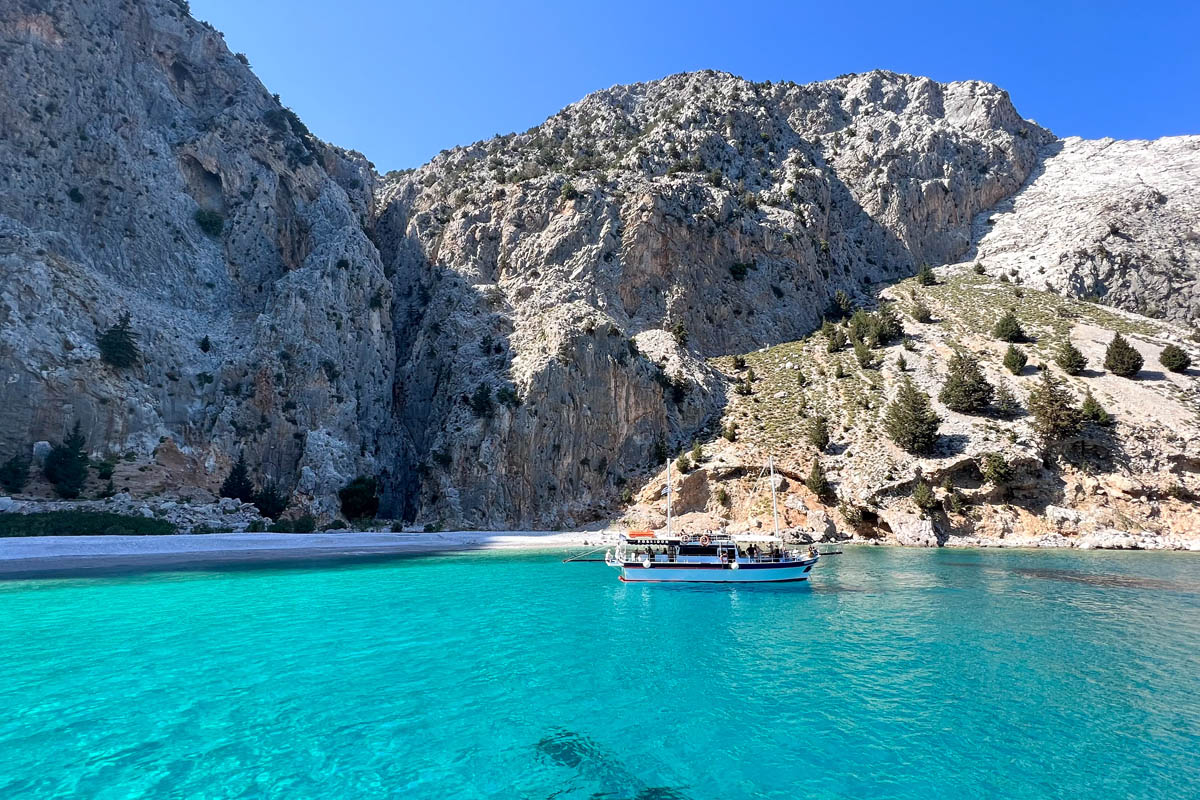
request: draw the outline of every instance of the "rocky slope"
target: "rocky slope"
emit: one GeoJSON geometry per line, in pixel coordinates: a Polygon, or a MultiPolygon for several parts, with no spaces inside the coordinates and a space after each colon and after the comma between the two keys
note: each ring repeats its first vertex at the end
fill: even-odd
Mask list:
{"type": "Polygon", "coordinates": [[[1200,136],[1183,136],[1150,141],[1131,141],[1064,139],[1045,146],[1042,163],[1028,184],[1016,196],[997,205],[995,212],[977,221],[978,246],[971,256],[1034,286],[1094,299],[1153,317],[1194,324],[1200,322],[1200,154],[1200,136]]]}
{"type": "MultiPolygon", "coordinates": [[[[732,394],[719,430],[734,431],[733,440],[713,434],[700,438],[702,457],[693,470],[673,475],[678,525],[692,530],[772,526],[770,494],[763,472],[768,455],[776,459],[781,526],[800,541],[864,540],[910,545],[985,545],[1200,549],[1200,370],[1172,374],[1156,361],[1165,344],[1176,343],[1200,362],[1200,347],[1185,328],[1003,282],[950,266],[937,286],[921,287],[912,279],[882,289],[879,303],[893,307],[902,318],[905,338],[872,352],[878,367],[862,369],[848,346],[830,354],[823,334],[747,354],[741,362],[721,357],[712,363],[736,381],[754,375],[751,394],[732,394]],[[1066,444],[1047,451],[1033,429],[1028,399],[1039,378],[1037,364],[1064,380],[1079,403],[1089,391],[1115,419],[1109,426],[1089,424],[1066,444]],[[941,421],[936,449],[927,456],[913,456],[895,445],[884,431],[885,410],[905,377],[929,394],[941,421]],[[966,351],[993,385],[1011,391],[1021,410],[1007,415],[993,407],[976,414],[956,413],[937,400],[953,353],[966,351]],[[997,317],[1012,306],[1032,342],[1023,345],[1031,364],[1014,376],[1002,363],[1007,346],[990,333],[997,317]],[[1146,361],[1135,380],[1114,375],[1102,369],[1106,346],[1117,331],[1128,337],[1146,361]],[[1065,340],[1075,345],[1089,362],[1077,376],[1065,375],[1053,359],[1065,340]],[[821,464],[832,490],[822,498],[804,485],[814,462],[821,464]],[[938,504],[932,509],[918,509],[911,494],[918,478],[931,485],[938,504]],[[807,434],[817,416],[828,420],[830,444],[818,450],[807,434]],[[999,457],[1012,473],[1002,481],[986,480],[983,473],[989,455],[999,457]],[[932,320],[922,324],[911,315],[915,297],[933,311],[932,320]]],[[[636,528],[663,524],[665,471],[660,471],[639,493],[623,521],[636,528]]]]}
{"type": "MultiPolygon", "coordinates": [[[[225,46],[220,35],[173,0],[0,1],[0,162],[0,454],[39,452],[81,419],[92,458],[116,461],[115,490],[203,501],[243,451],[258,482],[278,482],[298,510],[337,514],[336,490],[355,475],[378,475],[384,490],[382,514],[422,526],[547,527],[610,518],[652,472],[652,465],[739,407],[721,357],[800,339],[812,330],[835,298],[872,304],[877,287],[910,276],[919,264],[984,260],[991,271],[1134,308],[1153,300],[1160,315],[1194,320],[1194,143],[1066,143],[1019,115],[1003,90],[980,82],[944,83],[878,71],[809,85],[753,83],[723,73],[699,72],[594,93],[530,130],[447,151],[416,171],[377,176],[366,158],[316,140],[225,46]],[[101,361],[96,338],[126,311],[140,336],[141,362],[121,370],[101,361]],[[1167,199],[1112,205],[1138,173],[1167,199]],[[1071,223],[1066,208],[1080,218],[1116,219],[1101,256],[1089,225],[1071,223]]],[[[35,480],[30,496],[50,491],[35,480]]]]}
{"type": "Polygon", "coordinates": [[[388,280],[362,226],[373,211],[372,172],[364,159],[317,142],[225,46],[219,33],[193,19],[176,2],[20,2],[0,1],[0,163],[0,425],[0,454],[58,438],[79,419],[94,458],[123,455],[141,468],[125,484],[143,491],[215,486],[243,449],[264,480],[277,480],[301,499],[333,511],[332,493],[356,473],[374,469],[378,432],[389,424],[393,358],[388,280]],[[126,311],[140,336],[141,364],[119,371],[100,362],[96,336],[126,311]],[[203,209],[221,228],[207,234],[196,221],[203,209]]]}

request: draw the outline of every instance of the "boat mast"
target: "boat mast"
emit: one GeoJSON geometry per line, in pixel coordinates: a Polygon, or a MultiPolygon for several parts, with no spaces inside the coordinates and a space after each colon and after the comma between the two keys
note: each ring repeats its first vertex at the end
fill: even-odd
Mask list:
{"type": "Polygon", "coordinates": [[[770,477],[771,492],[774,532],[775,536],[778,537],[779,531],[777,507],[775,486],[773,464],[773,457],[769,457],[770,477]]]}
{"type": "Polygon", "coordinates": [[[667,504],[667,525],[666,530],[667,538],[671,539],[671,463],[668,457],[666,468],[667,482],[666,481],[667,504]]]}

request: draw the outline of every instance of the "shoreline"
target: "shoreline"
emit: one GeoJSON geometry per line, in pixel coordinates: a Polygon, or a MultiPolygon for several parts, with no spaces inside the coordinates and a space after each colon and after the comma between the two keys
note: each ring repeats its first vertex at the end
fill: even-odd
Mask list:
{"type": "Polygon", "coordinates": [[[15,537],[0,538],[0,581],[44,577],[72,577],[129,572],[301,564],[307,562],[357,562],[446,553],[480,551],[520,551],[598,547],[613,543],[613,535],[603,532],[457,531],[432,533],[393,533],[349,532],[304,534],[284,533],[229,533],[134,536],[118,535],[15,537]]]}
{"type": "MultiPolygon", "coordinates": [[[[424,533],[331,532],[306,534],[284,533],[228,533],[145,536],[113,535],[20,537],[0,538],[0,580],[93,576],[136,572],[173,571],[302,565],[381,561],[408,557],[478,551],[578,550],[609,547],[616,541],[616,530],[584,531],[459,531],[424,533]]],[[[941,547],[945,549],[1116,550],[1133,551],[1196,552],[1200,547],[1192,541],[1155,541],[1151,547],[1147,541],[1102,543],[1084,537],[986,539],[950,537],[941,547]]],[[[827,545],[914,548],[901,543],[853,539],[827,545]]]]}

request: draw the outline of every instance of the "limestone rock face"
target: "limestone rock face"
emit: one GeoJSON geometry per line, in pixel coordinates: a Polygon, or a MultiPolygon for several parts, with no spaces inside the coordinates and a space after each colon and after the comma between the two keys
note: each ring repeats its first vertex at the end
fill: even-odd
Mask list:
{"type": "Polygon", "coordinates": [[[243,449],[261,480],[273,480],[318,508],[336,508],[332,493],[357,473],[376,471],[376,441],[389,422],[393,357],[389,284],[363,226],[373,207],[372,172],[363,158],[321,144],[266,90],[212,28],[193,19],[172,0],[0,3],[0,164],[0,421],[0,452],[8,454],[38,440],[57,439],[79,419],[93,457],[128,454],[155,471],[153,452],[168,437],[202,466],[190,476],[199,486],[218,484],[231,460],[243,449]],[[100,361],[96,336],[128,312],[143,358],[132,368],[116,369],[100,361]],[[208,214],[208,233],[197,222],[200,211],[208,214]]]}
{"type": "Polygon", "coordinates": [[[751,83],[727,74],[703,71],[597,92],[528,131],[448,151],[418,170],[383,178],[373,236],[395,285],[398,360],[395,393],[400,427],[390,449],[413,468],[396,470],[389,503],[396,513],[432,521],[465,520],[473,525],[534,524],[567,512],[576,519],[647,468],[656,441],[678,448],[725,404],[725,386],[698,357],[740,352],[794,338],[813,328],[837,292],[860,298],[867,283],[912,273],[918,263],[950,260],[969,247],[972,216],[1016,191],[1030,174],[1051,134],[1018,116],[1004,91],[983,83],[942,83],[879,71],[811,85],[751,83]],[[467,410],[478,387],[520,396],[521,404],[478,419],[467,410]]]}
{"type": "Polygon", "coordinates": [[[1193,323],[1200,321],[1200,136],[1180,136],[1151,141],[1082,140],[1074,137],[1049,143],[1044,149],[1042,165],[1025,188],[976,221],[981,240],[974,257],[991,271],[1021,278],[1027,285],[1058,290],[1079,297],[1087,297],[1153,317],[1193,323]]]}

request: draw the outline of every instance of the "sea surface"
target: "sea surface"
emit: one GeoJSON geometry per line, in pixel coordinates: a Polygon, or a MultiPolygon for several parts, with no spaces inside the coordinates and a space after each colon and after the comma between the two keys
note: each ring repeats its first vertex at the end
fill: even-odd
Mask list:
{"type": "Polygon", "coordinates": [[[809,586],[718,587],[621,584],[603,563],[561,563],[562,553],[492,553],[412,557],[370,564],[202,571],[0,583],[0,798],[659,798],[1200,798],[1200,557],[1195,554],[920,550],[861,547],[822,560],[809,586]]]}

